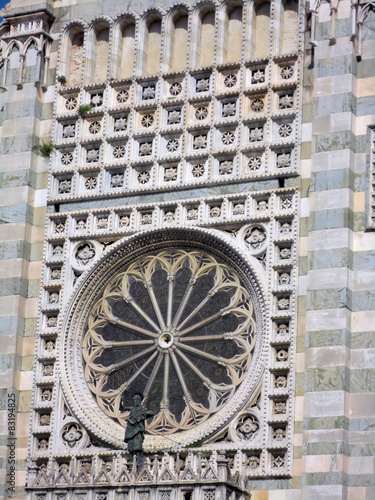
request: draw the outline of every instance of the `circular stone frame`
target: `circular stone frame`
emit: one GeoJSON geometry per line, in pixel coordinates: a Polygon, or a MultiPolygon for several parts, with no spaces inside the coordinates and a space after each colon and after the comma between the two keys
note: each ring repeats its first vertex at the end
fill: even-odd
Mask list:
{"type": "Polygon", "coordinates": [[[84,365],[81,350],[87,319],[91,309],[100,296],[107,283],[118,273],[126,269],[130,264],[143,255],[167,248],[178,248],[205,251],[234,269],[250,294],[254,308],[256,324],[256,342],[250,368],[239,388],[229,401],[215,414],[194,428],[176,433],[169,437],[146,435],[144,445],[146,452],[170,448],[177,445],[187,446],[207,438],[227,425],[244,407],[254,393],[263,374],[266,349],[263,333],[267,323],[267,302],[264,284],[252,265],[252,258],[236,245],[231,238],[214,229],[186,228],[184,229],[151,230],[122,239],[104,253],[98,262],[93,263],[87,275],[79,281],[64,314],[60,337],[58,370],[61,386],[66,400],[71,411],[84,428],[102,441],[117,448],[127,448],[123,440],[125,428],[104,413],[98,406],[86,382],[84,374],[84,365]]]}

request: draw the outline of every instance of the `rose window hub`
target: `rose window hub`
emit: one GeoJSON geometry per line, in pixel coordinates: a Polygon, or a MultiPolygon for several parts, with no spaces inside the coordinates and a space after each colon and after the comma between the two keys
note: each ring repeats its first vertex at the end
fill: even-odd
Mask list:
{"type": "Polygon", "coordinates": [[[164,350],[168,350],[172,349],[174,345],[175,339],[174,335],[170,332],[169,331],[165,331],[159,336],[158,341],[158,345],[164,350]]]}

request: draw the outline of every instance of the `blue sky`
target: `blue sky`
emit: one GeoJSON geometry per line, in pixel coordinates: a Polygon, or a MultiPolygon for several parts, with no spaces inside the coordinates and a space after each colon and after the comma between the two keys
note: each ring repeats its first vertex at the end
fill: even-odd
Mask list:
{"type": "MultiPolygon", "coordinates": [[[[9,3],[10,0],[0,0],[0,10],[4,7],[5,7],[6,4],[9,3]]],[[[2,21],[2,17],[0,15],[0,22],[2,21]]]]}

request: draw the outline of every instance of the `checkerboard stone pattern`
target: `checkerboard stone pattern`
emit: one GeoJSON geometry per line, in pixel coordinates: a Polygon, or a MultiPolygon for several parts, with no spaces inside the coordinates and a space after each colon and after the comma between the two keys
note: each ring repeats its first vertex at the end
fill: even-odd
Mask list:
{"type": "MultiPolygon", "coordinates": [[[[375,498],[374,449],[375,433],[375,243],[374,220],[375,12],[369,3],[358,8],[348,0],[334,3],[301,4],[301,31],[306,36],[300,50],[302,86],[300,93],[301,112],[297,126],[299,154],[294,157],[293,174],[285,177],[285,187],[300,190],[299,217],[296,353],[292,368],[295,379],[295,396],[292,410],[293,444],[291,477],[251,479],[252,500],[369,500],[375,498]],[[313,26],[314,34],[309,44],[309,34],[313,26]]],[[[125,8],[121,0],[84,1],[74,0],[51,1],[11,0],[9,16],[27,16],[29,11],[47,9],[51,16],[42,20],[48,24],[35,27],[38,42],[44,29],[49,34],[47,64],[31,52],[20,59],[15,46],[8,55],[1,53],[0,124],[0,281],[0,373],[0,495],[6,496],[6,464],[8,454],[7,395],[12,390],[16,396],[16,499],[25,498],[26,471],[33,403],[36,335],[38,328],[41,278],[47,213],[55,210],[52,202],[61,203],[65,198],[50,170],[54,164],[37,154],[37,146],[53,137],[58,146],[54,158],[69,160],[77,134],[85,131],[71,128],[70,116],[63,116],[58,127],[54,110],[61,95],[56,89],[60,34],[67,23],[79,19],[88,24],[97,16],[119,16],[125,8]],[[26,69],[23,81],[20,72],[21,61],[26,69]]],[[[132,137],[138,160],[133,177],[128,179],[133,192],[129,205],[134,212],[123,214],[124,219],[148,214],[145,203],[169,202],[179,198],[166,184],[182,180],[174,162],[170,170],[141,160],[145,142],[132,137]],[[146,187],[138,186],[140,179],[152,180],[153,186],[145,199],[146,187]]],[[[88,169],[75,174],[75,193],[85,190],[86,206],[81,205],[79,197],[61,204],[62,211],[74,214],[78,224],[80,210],[86,209],[96,216],[105,205],[87,192],[98,187],[119,188],[124,170],[114,164],[123,153],[112,136],[113,147],[105,149],[111,159],[111,177],[103,170],[88,169]]],[[[193,210],[229,193],[227,204],[241,191],[240,184],[219,182],[220,170],[230,176],[230,169],[225,171],[228,154],[210,152],[203,159],[210,162],[214,188],[207,183],[198,191],[195,184],[187,194],[192,200],[205,199],[193,210]]],[[[273,179],[260,183],[250,174],[245,189],[256,192],[281,187],[273,179]]],[[[269,166],[276,150],[283,154],[295,144],[266,144],[264,149],[269,166]]],[[[11,38],[27,43],[27,38],[2,26],[0,36],[7,44],[11,38]]],[[[267,87],[258,95],[269,100],[273,94],[277,100],[284,86],[267,87]]],[[[234,114],[237,121],[241,110],[231,108],[232,100],[225,98],[218,112],[234,114]]],[[[170,108],[163,118],[165,126],[175,126],[176,108],[170,108]]],[[[122,115],[106,114],[106,123],[123,128],[122,115]]],[[[103,125],[94,114],[87,122],[87,132],[94,132],[103,125]]],[[[86,155],[95,150],[96,142],[82,140],[79,146],[86,155]]],[[[202,165],[196,172],[206,171],[204,161],[191,162],[194,154],[184,158],[186,166],[202,165]]],[[[259,55],[256,62],[272,74],[267,56],[259,55]]],[[[237,124],[230,116],[222,131],[231,133],[237,124]]],[[[193,149],[194,134],[186,130],[187,141],[183,147],[193,149]]],[[[57,171],[58,183],[72,178],[62,169],[57,171]]],[[[72,96],[82,84],[75,69],[72,96]]],[[[132,11],[141,14],[146,5],[134,1],[132,11]]],[[[280,2],[272,2],[272,16],[281,11],[280,2]]],[[[147,107],[139,106],[136,111],[145,119],[147,107]]],[[[208,52],[201,66],[213,65],[208,52]]],[[[158,205],[159,213],[171,213],[166,205],[158,205]]],[[[157,5],[168,10],[172,3],[165,0],[157,5]]],[[[249,154],[251,150],[239,149],[233,155],[249,154]]],[[[228,71],[230,67],[218,68],[214,62],[214,71],[228,71]]],[[[97,95],[94,87],[84,91],[93,96],[97,95]]],[[[284,62],[272,59],[273,69],[284,62]]],[[[271,114],[263,119],[270,128],[271,114]]],[[[165,144],[175,138],[168,132],[165,144]]],[[[280,27],[273,21],[272,29],[276,32],[280,27]]],[[[121,74],[118,79],[130,78],[128,74],[121,74]]],[[[149,60],[148,71],[155,70],[149,60]]],[[[214,133],[211,123],[207,130],[214,133]]]]}

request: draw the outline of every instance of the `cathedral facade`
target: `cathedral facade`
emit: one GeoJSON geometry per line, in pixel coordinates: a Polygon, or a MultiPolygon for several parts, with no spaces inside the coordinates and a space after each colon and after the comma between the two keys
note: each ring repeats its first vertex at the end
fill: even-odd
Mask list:
{"type": "Polygon", "coordinates": [[[375,498],[375,306],[375,3],[363,1],[242,0],[185,2],[122,2],[118,0],[11,0],[0,26],[1,317],[1,451],[0,494],[5,498],[40,500],[277,500],[369,500],[375,498]],[[130,455],[124,437],[133,394],[141,394],[150,415],[146,422],[143,464],[130,455]]]}

